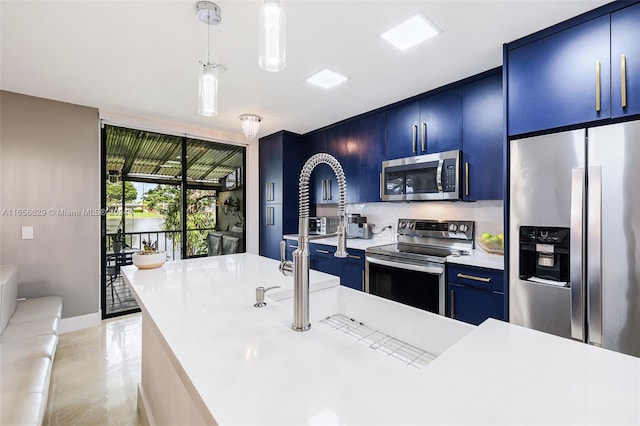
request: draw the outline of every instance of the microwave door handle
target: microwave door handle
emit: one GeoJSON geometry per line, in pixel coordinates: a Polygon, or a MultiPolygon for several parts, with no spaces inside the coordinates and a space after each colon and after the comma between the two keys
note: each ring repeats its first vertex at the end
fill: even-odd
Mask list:
{"type": "Polygon", "coordinates": [[[436,175],[436,180],[438,191],[439,193],[443,193],[442,181],[443,165],[444,161],[445,160],[441,159],[438,161],[438,165],[436,175]]]}

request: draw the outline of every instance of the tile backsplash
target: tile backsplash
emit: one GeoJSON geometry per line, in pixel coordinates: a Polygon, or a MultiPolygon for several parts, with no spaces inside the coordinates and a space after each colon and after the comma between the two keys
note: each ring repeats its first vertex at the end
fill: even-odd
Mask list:
{"type": "MultiPolygon", "coordinates": [[[[463,220],[474,221],[476,238],[483,232],[488,232],[494,234],[503,233],[504,226],[503,215],[503,201],[500,200],[465,202],[439,202],[435,201],[421,202],[386,202],[355,204],[347,204],[347,213],[356,213],[367,217],[367,222],[375,224],[374,233],[389,225],[396,231],[397,222],[399,218],[429,219],[444,220],[463,220]]],[[[337,205],[316,205],[316,216],[336,215],[337,205]]]]}

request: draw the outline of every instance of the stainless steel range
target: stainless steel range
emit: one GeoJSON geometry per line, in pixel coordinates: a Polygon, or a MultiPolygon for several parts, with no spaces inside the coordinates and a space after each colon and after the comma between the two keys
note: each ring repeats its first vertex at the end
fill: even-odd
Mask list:
{"type": "Polygon", "coordinates": [[[442,315],[445,315],[445,267],[446,257],[452,255],[459,256],[469,254],[474,242],[474,221],[450,221],[407,219],[399,219],[397,229],[398,242],[374,247],[366,249],[365,292],[442,315]]]}

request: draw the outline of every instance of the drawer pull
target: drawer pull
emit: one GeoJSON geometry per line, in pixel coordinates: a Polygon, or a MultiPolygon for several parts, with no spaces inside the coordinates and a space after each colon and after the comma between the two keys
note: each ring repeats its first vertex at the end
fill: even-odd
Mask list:
{"type": "Polygon", "coordinates": [[[622,108],[626,108],[627,106],[626,73],[626,57],[623,53],[621,56],[621,104],[622,108]]]}
{"type": "Polygon", "coordinates": [[[360,256],[351,255],[347,255],[348,258],[357,259],[359,260],[363,258],[360,256]]]}
{"type": "Polygon", "coordinates": [[[297,245],[292,245],[289,247],[297,249],[298,248],[300,247],[297,245]]]}
{"type": "Polygon", "coordinates": [[[316,249],[316,252],[325,254],[329,254],[330,252],[326,250],[318,249],[316,249]]]}
{"type": "Polygon", "coordinates": [[[458,278],[468,279],[476,281],[480,281],[482,282],[489,283],[491,282],[491,278],[489,277],[478,277],[470,275],[459,273],[457,275],[458,278]]]}
{"type": "Polygon", "coordinates": [[[455,318],[455,292],[456,291],[452,290],[450,292],[450,314],[452,319],[455,318]]]}

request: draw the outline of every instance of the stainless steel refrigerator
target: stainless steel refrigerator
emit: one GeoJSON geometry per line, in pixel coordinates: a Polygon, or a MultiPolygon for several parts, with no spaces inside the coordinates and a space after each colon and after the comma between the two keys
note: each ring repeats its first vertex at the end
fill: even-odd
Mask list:
{"type": "Polygon", "coordinates": [[[509,294],[510,322],[640,357],[640,120],[625,123],[589,128],[510,141],[509,190],[509,294]],[[562,255],[560,249],[552,243],[551,235],[560,235],[553,229],[568,230],[568,255],[562,255]],[[557,279],[550,272],[553,267],[560,276],[564,272],[565,277],[557,279]]]}

